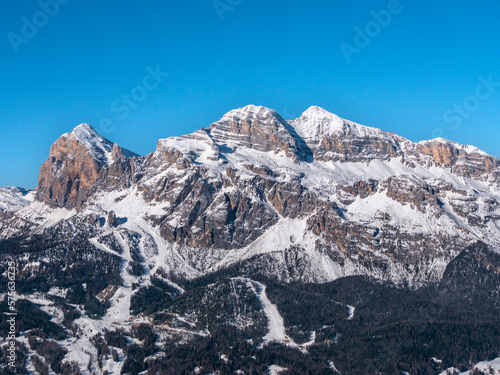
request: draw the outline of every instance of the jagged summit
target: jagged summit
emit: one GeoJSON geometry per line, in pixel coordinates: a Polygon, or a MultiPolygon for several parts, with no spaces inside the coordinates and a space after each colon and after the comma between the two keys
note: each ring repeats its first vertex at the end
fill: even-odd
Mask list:
{"type": "Polygon", "coordinates": [[[90,144],[88,143],[93,142],[97,141],[106,144],[114,144],[105,138],[101,135],[90,125],[86,123],[82,123],[74,128],[71,133],[66,133],[66,135],[71,134],[75,135],[82,143],[90,144]]]}
{"type": "Polygon", "coordinates": [[[243,122],[245,121],[249,123],[256,121],[265,122],[276,121],[283,124],[288,123],[280,115],[277,111],[263,106],[247,105],[247,106],[240,108],[235,109],[225,113],[219,121],[215,122],[211,125],[211,129],[216,128],[222,123],[227,122],[243,122]]]}
{"type": "Polygon", "coordinates": [[[392,133],[373,127],[364,126],[344,119],[317,106],[311,106],[297,118],[288,122],[306,143],[312,152],[314,159],[326,161],[368,161],[376,159],[388,159],[401,156],[402,152],[399,144],[408,141],[392,133]]]}
{"type": "Polygon", "coordinates": [[[36,193],[36,199],[52,206],[71,208],[78,206],[84,201],[88,191],[102,174],[106,171],[116,174],[127,169],[127,162],[123,160],[136,155],[103,137],[88,124],[79,124],[72,132],[64,134],[55,141],[51,147],[49,157],[41,166],[36,193]]]}
{"type": "Polygon", "coordinates": [[[86,123],[81,123],[73,129],[72,133],[79,133],[84,132],[93,134],[95,136],[102,137],[90,124],[86,123]]]}
{"type": "Polygon", "coordinates": [[[124,149],[100,135],[92,126],[86,123],[83,123],[74,128],[72,132],[63,134],[62,137],[76,138],[90,153],[95,160],[105,167],[109,167],[115,160],[113,153],[115,148],[115,153],[119,152],[128,157],[138,156],[136,154],[126,149],[124,149]]]}
{"type": "Polygon", "coordinates": [[[112,150],[113,152],[113,143],[103,137],[88,124],[84,123],[74,128],[72,132],[64,134],[62,137],[66,137],[75,138],[89,151],[93,158],[101,164],[107,167],[113,163],[112,150]]]}

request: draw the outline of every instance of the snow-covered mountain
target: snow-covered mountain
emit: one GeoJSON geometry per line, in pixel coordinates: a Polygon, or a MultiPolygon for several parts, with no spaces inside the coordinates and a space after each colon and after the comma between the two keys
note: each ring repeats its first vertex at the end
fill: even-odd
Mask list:
{"type": "MultiPolygon", "coordinates": [[[[221,312],[231,303],[235,309],[249,309],[226,318],[238,329],[249,329],[258,337],[280,337],[279,341],[306,353],[316,336],[286,338],[286,324],[260,281],[313,284],[342,281],[345,276],[362,276],[412,289],[427,288],[443,281],[458,256],[480,242],[494,253],[500,253],[500,160],[476,148],[441,139],[415,143],[393,133],[347,121],[318,107],[311,107],[295,120],[284,120],[275,110],[251,105],[228,112],[220,120],[193,133],[159,140],[155,151],[145,156],[137,155],[100,136],[90,125],[83,124],[56,140],[40,170],[38,185],[34,192],[10,188],[0,188],[0,245],[14,247],[28,297],[35,283],[49,274],[56,274],[55,280],[46,283],[40,302],[52,295],[68,296],[75,306],[97,299],[106,307],[98,323],[90,318],[95,306],[78,308],[84,314],[75,322],[94,336],[110,325],[126,329],[130,324],[151,323],[164,306],[144,307],[138,300],[150,301],[154,287],[174,301],[169,307],[167,336],[205,337],[209,328],[200,324],[218,315],[208,304],[205,310],[192,306],[221,299],[221,312]],[[230,279],[205,285],[198,294],[186,291],[201,280],[209,280],[227,274],[230,279]],[[279,330],[258,334],[264,320],[279,326],[279,330]],[[225,301],[225,294],[241,296],[242,301],[225,301]],[[94,267],[98,278],[87,274],[94,267]]],[[[90,335],[71,359],[92,362],[90,335]]],[[[332,303],[343,317],[355,315],[353,302],[332,303]]],[[[103,368],[112,369],[110,360],[103,368]]],[[[62,345],[71,348],[71,340],[62,345]]]]}
{"type": "Polygon", "coordinates": [[[22,188],[16,187],[2,187],[0,190],[0,211],[5,212],[12,212],[17,210],[29,204],[33,200],[34,196],[34,192],[30,190],[22,188]]]}
{"type": "Polygon", "coordinates": [[[249,106],[229,112],[209,127],[184,136],[159,140],[156,151],[144,157],[136,155],[103,138],[85,123],[58,139],[51,148],[49,159],[42,165],[35,201],[17,212],[5,225],[16,230],[15,219],[23,221],[20,230],[43,231],[59,219],[74,220],[78,217],[92,217],[99,231],[99,218],[105,219],[110,211],[114,211],[123,228],[157,236],[156,246],[175,256],[165,258],[161,267],[182,277],[196,277],[244,261],[253,269],[257,263],[262,274],[285,281],[324,282],[348,275],[365,274],[400,283],[421,284],[439,279],[449,261],[470,244],[479,240],[500,249],[499,160],[471,146],[462,146],[443,139],[414,143],[395,134],[344,120],[318,107],[310,107],[298,119],[286,121],[276,112],[264,107],[249,106]]]}

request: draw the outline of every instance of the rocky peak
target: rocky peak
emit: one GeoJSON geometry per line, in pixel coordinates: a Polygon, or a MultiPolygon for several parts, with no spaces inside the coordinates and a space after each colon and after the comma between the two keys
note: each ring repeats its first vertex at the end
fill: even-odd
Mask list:
{"type": "Polygon", "coordinates": [[[221,119],[210,126],[210,133],[212,137],[217,144],[224,144],[231,149],[235,149],[239,147],[245,147],[265,152],[272,151],[276,153],[284,151],[287,156],[297,161],[300,157],[302,151],[298,140],[294,130],[277,112],[268,108],[260,106],[249,105],[245,107],[228,112],[221,119]]]}
{"type": "Polygon", "coordinates": [[[89,124],[79,124],[71,133],[67,133],[62,136],[68,138],[75,139],[85,147],[94,159],[101,164],[107,167],[113,163],[112,153],[113,149],[113,143],[109,141],[96,132],[89,124]]]}
{"type": "Polygon", "coordinates": [[[437,166],[448,169],[453,173],[459,176],[482,180],[482,181],[499,185],[500,183],[500,160],[497,158],[488,154],[474,146],[468,145],[463,145],[441,138],[437,138],[432,140],[422,141],[415,144],[415,157],[419,164],[426,166],[437,166]]]}
{"type": "Polygon", "coordinates": [[[489,155],[476,147],[468,145],[463,145],[441,138],[415,143],[393,133],[376,128],[362,125],[346,120],[319,107],[311,106],[299,118],[289,121],[301,138],[305,141],[312,151],[315,159],[325,161],[356,162],[370,162],[374,160],[388,160],[394,158],[400,158],[403,163],[411,167],[417,164],[426,168],[434,166],[446,169],[459,176],[471,178],[498,185],[500,181],[500,161],[495,157],[489,155]]]}
{"type": "Polygon", "coordinates": [[[278,113],[274,110],[263,106],[247,105],[247,106],[229,111],[222,118],[254,118],[259,117],[263,118],[271,116],[280,117],[278,113]]]}
{"type": "Polygon", "coordinates": [[[328,112],[322,108],[317,106],[312,106],[303,112],[299,118],[290,121],[299,135],[305,139],[310,140],[321,139],[332,134],[342,131],[346,128],[346,121],[343,119],[333,114],[328,112]]]}
{"type": "Polygon", "coordinates": [[[305,141],[311,150],[315,159],[324,161],[365,162],[377,159],[385,160],[402,155],[399,143],[404,139],[392,133],[373,127],[364,126],[344,119],[317,106],[311,106],[298,119],[288,121],[301,138],[305,141]]]}
{"type": "Polygon", "coordinates": [[[80,124],[71,133],[66,133],[59,137],[51,147],[49,158],[42,164],[36,191],[36,200],[42,201],[52,206],[70,208],[79,207],[86,198],[87,192],[97,180],[101,171],[110,168],[116,161],[137,155],[124,149],[101,136],[89,124],[80,124]]]}
{"type": "Polygon", "coordinates": [[[386,138],[390,137],[390,133],[374,127],[370,127],[358,124],[344,119],[317,106],[312,106],[303,112],[299,118],[289,121],[299,135],[305,139],[310,141],[324,139],[322,138],[341,136],[349,136],[361,138],[386,138]]]}

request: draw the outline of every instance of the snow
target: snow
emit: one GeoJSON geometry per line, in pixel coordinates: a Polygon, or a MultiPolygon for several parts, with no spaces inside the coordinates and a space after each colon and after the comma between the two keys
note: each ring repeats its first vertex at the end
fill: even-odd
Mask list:
{"type": "MultiPolygon", "coordinates": [[[[375,159],[369,162],[351,162],[317,161],[296,163],[283,152],[278,153],[261,151],[245,147],[238,147],[232,152],[224,154],[225,159],[232,167],[238,171],[238,175],[243,178],[256,175],[247,169],[244,165],[262,166],[279,173],[278,181],[286,182],[303,175],[301,182],[306,188],[323,196],[330,196],[338,187],[353,183],[361,180],[365,181],[369,179],[383,180],[391,177],[405,175],[415,175],[422,179],[440,179],[456,188],[469,191],[473,189],[489,192],[495,191],[498,195],[498,189],[485,182],[473,180],[456,176],[449,170],[435,166],[425,167],[418,165],[414,167],[404,164],[398,157],[387,160],[381,160],[375,159]]],[[[227,165],[213,162],[208,167],[222,174],[226,169],[227,165]]]]}
{"type": "Polygon", "coordinates": [[[111,250],[107,245],[103,244],[102,244],[98,241],[98,237],[93,238],[89,239],[89,242],[95,247],[100,250],[113,255],[116,256],[123,258],[122,256],[115,251],[111,250]]]}
{"type": "Polygon", "coordinates": [[[393,137],[390,133],[377,128],[361,125],[344,119],[317,106],[311,106],[297,119],[288,121],[299,135],[307,141],[319,141],[325,137],[337,134],[341,134],[348,133],[356,137],[369,137],[391,139],[393,137]]]}
{"type": "Polygon", "coordinates": [[[336,374],[341,375],[341,372],[337,370],[337,369],[334,364],[333,361],[329,360],[328,363],[329,366],[336,374]]]}
{"type": "Polygon", "coordinates": [[[274,342],[299,349],[301,352],[306,353],[308,347],[314,344],[316,339],[316,331],[311,332],[310,340],[306,343],[300,344],[295,343],[293,339],[288,336],[285,329],[284,321],[278,310],[277,306],[272,303],[267,296],[266,291],[266,286],[260,282],[246,278],[240,277],[234,279],[239,279],[246,282],[247,287],[252,290],[261,302],[264,312],[268,321],[268,331],[264,337],[262,343],[258,348],[261,348],[269,343],[274,342]]]}
{"type": "Polygon", "coordinates": [[[243,119],[254,119],[258,117],[275,116],[279,116],[275,110],[262,106],[248,105],[247,106],[240,108],[232,110],[223,115],[220,121],[226,120],[243,119]]]}
{"type": "MultiPolygon", "coordinates": [[[[253,138],[252,144],[249,136],[246,131],[240,132],[240,128],[257,126],[260,132],[277,135],[281,141],[287,144],[291,150],[297,150],[297,141],[291,133],[292,130],[289,124],[275,111],[266,107],[249,105],[245,107],[233,110],[227,113],[218,121],[211,124],[209,132],[214,141],[219,145],[221,150],[225,150],[230,149],[229,153],[242,148],[255,150],[256,149],[268,148],[268,145],[264,146],[257,141],[257,137],[253,138]]],[[[277,147],[273,152],[280,152],[279,147],[277,147]]]]}
{"type": "Polygon", "coordinates": [[[272,304],[268,298],[266,292],[266,286],[260,282],[248,280],[247,285],[252,289],[253,289],[263,305],[264,311],[268,320],[268,332],[263,338],[263,343],[265,344],[271,342],[289,342],[293,345],[293,341],[286,335],[283,318],[281,316],[275,304],[272,304]],[[255,288],[257,286],[257,291],[255,288]]]}
{"type": "Polygon", "coordinates": [[[316,342],[316,331],[311,331],[310,334],[310,340],[307,342],[300,345],[301,347],[306,348],[315,344],[316,342]]]}
{"type": "Polygon", "coordinates": [[[13,186],[11,187],[0,187],[0,212],[5,211],[9,211],[14,212],[22,208],[30,203],[34,198],[34,191],[13,186]]]}
{"type": "Polygon", "coordinates": [[[172,149],[179,150],[184,156],[204,165],[216,165],[220,164],[219,160],[219,152],[218,147],[212,139],[210,138],[205,130],[200,130],[190,134],[178,137],[172,137],[165,139],[159,139],[156,153],[166,150],[170,150],[172,149]]]}
{"type": "Polygon", "coordinates": [[[17,215],[29,220],[38,224],[40,229],[49,228],[53,226],[63,220],[67,220],[71,218],[77,214],[77,209],[70,210],[63,208],[53,208],[43,203],[38,201],[34,201],[17,212],[17,215]]]}
{"type": "Polygon", "coordinates": [[[96,132],[92,127],[88,124],[83,123],[76,127],[71,134],[77,138],[85,147],[91,154],[94,159],[103,163],[108,168],[114,161],[112,155],[113,143],[109,141],[96,132]]]}
{"type": "MultiPolygon", "coordinates": [[[[114,144],[96,132],[89,124],[83,123],[74,128],[72,132],[63,134],[62,137],[74,137],[86,148],[94,159],[107,168],[114,163],[113,150],[114,144]]],[[[128,157],[138,156],[136,154],[126,149],[122,149],[123,154],[128,157]]]]}
{"type": "Polygon", "coordinates": [[[268,375],[278,375],[283,371],[287,370],[288,369],[277,365],[270,365],[272,366],[268,366],[268,375]]]}
{"type": "Polygon", "coordinates": [[[352,320],[354,316],[355,308],[355,307],[349,305],[345,305],[348,307],[348,313],[347,320],[352,320]]]}
{"type": "Polygon", "coordinates": [[[55,287],[51,287],[49,291],[47,293],[48,295],[55,296],[63,298],[66,298],[66,295],[68,290],[64,288],[55,287]]]}
{"type": "MultiPolygon", "coordinates": [[[[478,369],[489,374],[489,369],[490,365],[493,370],[494,370],[494,375],[498,374],[500,375],[500,357],[497,358],[491,361],[483,361],[476,364],[473,368],[474,369],[478,369]]],[[[463,375],[470,375],[471,371],[461,372],[456,369],[452,367],[439,374],[442,375],[448,375],[445,373],[449,370],[453,372],[451,373],[455,373],[463,375]]]]}
{"type": "Polygon", "coordinates": [[[226,256],[208,271],[214,271],[238,262],[244,260],[252,258],[258,255],[268,254],[274,257],[277,262],[283,262],[283,254],[286,249],[294,245],[299,245],[297,251],[303,252],[311,262],[312,267],[310,275],[303,275],[318,282],[325,282],[332,281],[343,276],[342,270],[338,264],[332,261],[328,255],[320,252],[316,249],[316,242],[321,238],[307,231],[307,219],[301,219],[281,218],[276,224],[268,229],[263,235],[247,246],[243,248],[226,251],[226,256]]]}
{"type": "MultiPolygon", "coordinates": [[[[109,299],[111,306],[107,311],[105,316],[97,320],[90,319],[84,314],[75,321],[81,332],[79,338],[72,337],[61,342],[68,350],[65,360],[78,362],[81,369],[85,369],[90,359],[93,363],[97,357],[96,349],[91,342],[90,338],[106,329],[111,330],[121,327],[128,330],[132,324],[143,322],[140,317],[134,319],[130,314],[130,300],[133,293],[131,284],[136,283],[142,286],[149,282],[147,274],[142,280],[138,277],[131,275],[127,272],[131,260],[130,248],[127,242],[121,234],[119,230],[113,230],[112,233],[124,251],[121,256],[122,260],[121,268],[121,278],[124,284],[118,287],[115,293],[109,299]]],[[[111,357],[106,361],[103,369],[107,369],[111,373],[119,373],[123,364],[123,353],[117,349],[121,357],[120,362],[114,362],[111,357]]],[[[116,252],[114,252],[93,238],[90,241],[95,247],[103,251],[119,256],[116,252]]]]}

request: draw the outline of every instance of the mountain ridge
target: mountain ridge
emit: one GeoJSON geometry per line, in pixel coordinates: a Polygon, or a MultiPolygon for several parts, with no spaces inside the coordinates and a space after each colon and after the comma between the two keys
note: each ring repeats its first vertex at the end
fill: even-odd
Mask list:
{"type": "Polygon", "coordinates": [[[0,279],[13,258],[19,270],[16,285],[24,313],[19,315],[26,338],[25,356],[39,367],[41,354],[57,373],[62,361],[88,375],[98,369],[134,373],[167,371],[208,374],[227,365],[226,374],[238,368],[266,374],[273,358],[287,364],[292,373],[324,373],[338,367],[344,374],[371,373],[438,373],[453,365],[466,370],[474,363],[494,359],[498,353],[498,272],[500,265],[500,196],[497,159],[473,148],[441,140],[415,143],[391,133],[350,123],[313,106],[300,118],[288,122],[273,110],[252,106],[229,113],[210,126],[185,135],[158,140],[156,151],[142,157],[122,151],[121,147],[101,137],[87,124],[57,139],[41,169],[38,191],[27,192],[19,189],[0,189],[0,279]],[[193,357],[210,355],[210,360],[177,363],[177,349],[193,357]],[[43,321],[42,334],[29,324],[32,314],[43,321]],[[44,352],[43,347],[59,348],[59,362],[44,352]]]}
{"type": "Polygon", "coordinates": [[[426,168],[434,166],[444,168],[461,177],[483,180],[486,174],[487,180],[500,185],[500,161],[473,146],[466,146],[442,139],[414,142],[387,131],[354,123],[343,119],[317,106],[310,107],[297,119],[286,121],[275,111],[266,107],[249,105],[229,112],[208,127],[190,134],[158,140],[157,150],[151,154],[141,157],[103,138],[89,124],[81,124],[70,133],[63,134],[51,147],[50,158],[42,165],[37,190],[36,199],[49,204],[70,208],[81,205],[91,185],[116,162],[117,173],[126,170],[133,174],[131,159],[150,159],[165,151],[171,154],[168,158],[191,160],[201,158],[198,162],[202,164],[214,161],[227,161],[227,156],[238,148],[278,154],[282,152],[296,164],[318,161],[369,163],[375,160],[389,160],[400,157],[402,164],[412,167],[420,165],[426,168]],[[72,166],[64,170],[66,159],[74,159],[74,151],[78,154],[77,159],[89,156],[85,163],[72,166]],[[84,147],[80,152],[77,145],[72,142],[73,138],[84,147]],[[56,181],[61,173],[67,181],[56,181]]]}
{"type": "MultiPolygon", "coordinates": [[[[259,263],[271,258],[281,268],[291,268],[291,255],[302,257],[304,275],[296,272],[274,274],[279,279],[288,280],[327,281],[350,274],[368,274],[400,283],[405,280],[416,285],[439,279],[447,263],[464,248],[478,240],[500,249],[499,160],[470,146],[461,146],[450,141],[437,140],[415,143],[393,133],[352,123],[315,106],[308,108],[297,120],[285,121],[275,110],[251,105],[229,112],[211,126],[186,135],[158,140],[156,151],[144,156],[136,155],[103,138],[89,124],[82,124],[59,138],[51,148],[50,158],[42,165],[34,202],[21,207],[2,225],[10,227],[6,233],[26,231],[26,226],[40,232],[55,220],[89,216],[91,224],[101,216],[105,221],[110,210],[123,222],[136,222],[144,233],[157,232],[161,243],[175,253],[183,267],[166,265],[171,271],[189,277],[214,271],[240,261],[259,263]],[[297,232],[287,235],[297,239],[294,243],[280,233],[288,226],[297,232]],[[265,243],[275,243],[270,250],[265,243]]],[[[264,261],[262,271],[267,275],[275,273],[264,261]]]]}

